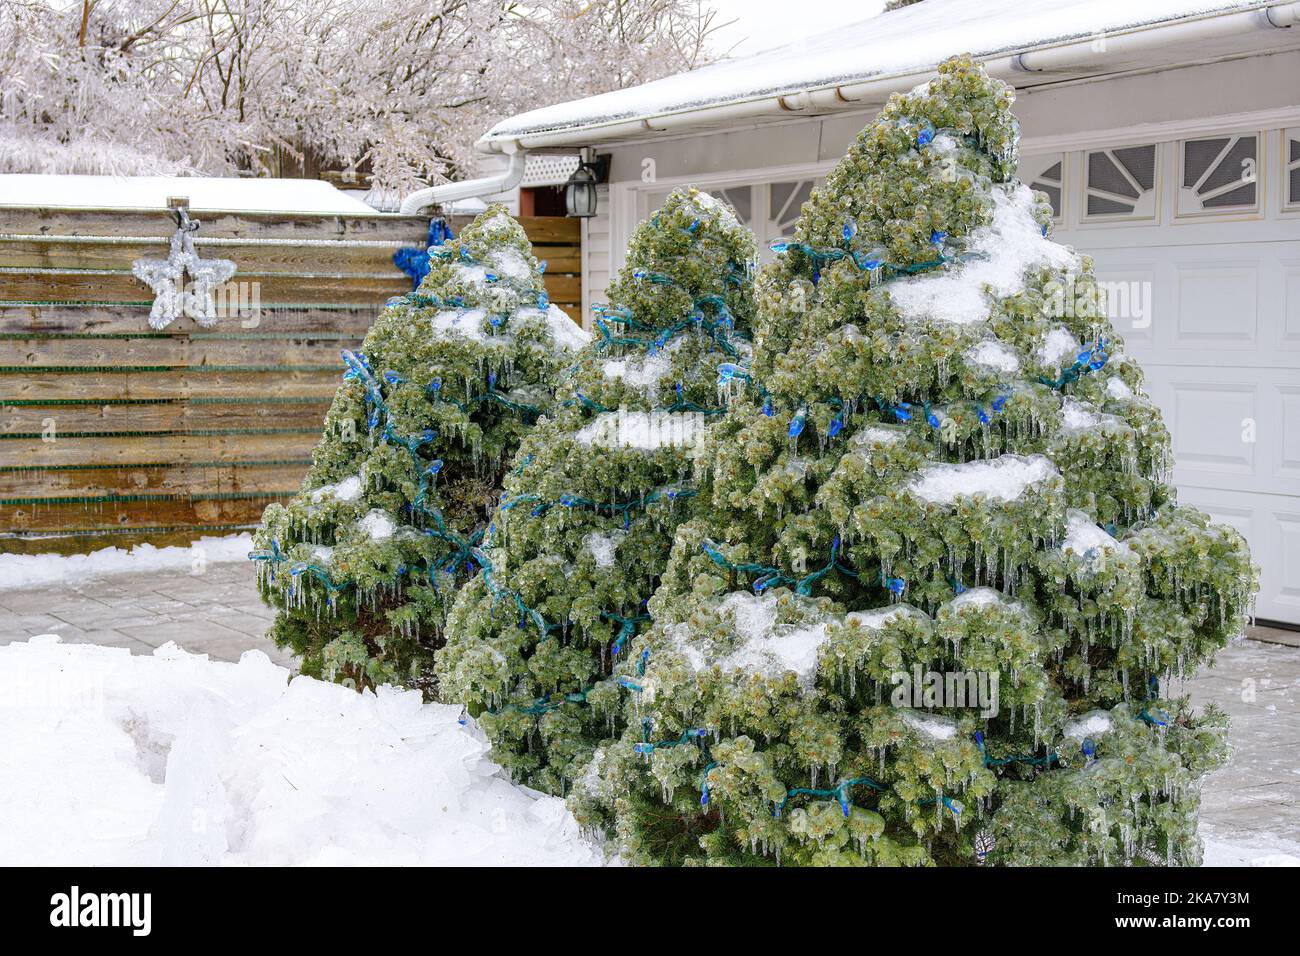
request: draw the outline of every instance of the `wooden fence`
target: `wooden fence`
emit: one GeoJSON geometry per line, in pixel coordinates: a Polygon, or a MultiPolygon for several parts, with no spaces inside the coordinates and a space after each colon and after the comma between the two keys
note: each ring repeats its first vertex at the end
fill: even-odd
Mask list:
{"type": "MultiPolygon", "coordinates": [[[[195,212],[199,255],[234,260],[239,268],[232,283],[255,283],[261,306],[256,318],[226,317],[207,329],[184,317],[157,333],[146,322],[153,294],[129,271],[135,258],[164,257],[174,224],[168,212],[0,207],[0,551],[86,551],[112,544],[177,543],[254,526],[266,505],[295,493],[320,434],[323,417],[341,378],[340,349],[357,347],[386,298],[410,290],[410,281],[391,261],[396,248],[425,244],[428,219],[402,216],[195,212]]],[[[524,219],[539,258],[548,259],[546,283],[551,298],[577,320],[582,299],[577,220],[524,219]]]]}

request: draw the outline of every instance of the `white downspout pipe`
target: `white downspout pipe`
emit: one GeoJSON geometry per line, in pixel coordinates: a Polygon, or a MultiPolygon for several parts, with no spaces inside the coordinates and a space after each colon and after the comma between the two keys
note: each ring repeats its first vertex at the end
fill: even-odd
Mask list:
{"type": "Polygon", "coordinates": [[[404,198],[399,209],[402,215],[417,215],[423,210],[434,205],[506,192],[515,188],[523,179],[526,163],[526,152],[521,148],[510,153],[509,165],[503,173],[478,179],[444,184],[419,190],[404,198]]]}

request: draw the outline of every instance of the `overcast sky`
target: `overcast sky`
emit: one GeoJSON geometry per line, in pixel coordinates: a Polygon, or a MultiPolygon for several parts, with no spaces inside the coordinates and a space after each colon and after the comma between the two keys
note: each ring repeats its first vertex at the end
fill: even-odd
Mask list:
{"type": "Polygon", "coordinates": [[[719,52],[724,52],[735,45],[732,55],[741,56],[831,30],[839,23],[857,22],[875,15],[884,7],[884,0],[711,0],[719,22],[737,21],[715,34],[714,45],[719,52]]]}

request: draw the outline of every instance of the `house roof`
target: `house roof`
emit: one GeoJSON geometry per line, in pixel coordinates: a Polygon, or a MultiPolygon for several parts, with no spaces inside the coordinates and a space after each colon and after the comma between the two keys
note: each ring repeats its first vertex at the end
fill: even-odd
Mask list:
{"type": "MultiPolygon", "coordinates": [[[[499,122],[480,141],[480,147],[492,151],[511,143],[527,147],[598,142],[627,137],[639,122],[653,128],[655,118],[710,111],[723,107],[817,91],[835,91],[852,84],[929,70],[948,56],[964,52],[985,59],[1097,38],[1274,6],[1295,7],[1283,0],[926,0],[908,7],[854,23],[842,24],[807,39],[641,85],[530,111],[499,122]]],[[[832,97],[828,109],[850,105],[832,97]]]]}

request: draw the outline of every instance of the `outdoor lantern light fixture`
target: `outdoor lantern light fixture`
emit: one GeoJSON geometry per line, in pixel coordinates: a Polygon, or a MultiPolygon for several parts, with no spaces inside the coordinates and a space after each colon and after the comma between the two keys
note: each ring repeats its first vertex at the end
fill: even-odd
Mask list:
{"type": "Polygon", "coordinates": [[[590,218],[595,216],[597,208],[597,185],[607,177],[608,157],[595,157],[590,149],[584,149],[581,155],[579,167],[571,174],[564,187],[566,213],[569,217],[582,218],[590,218]]]}

